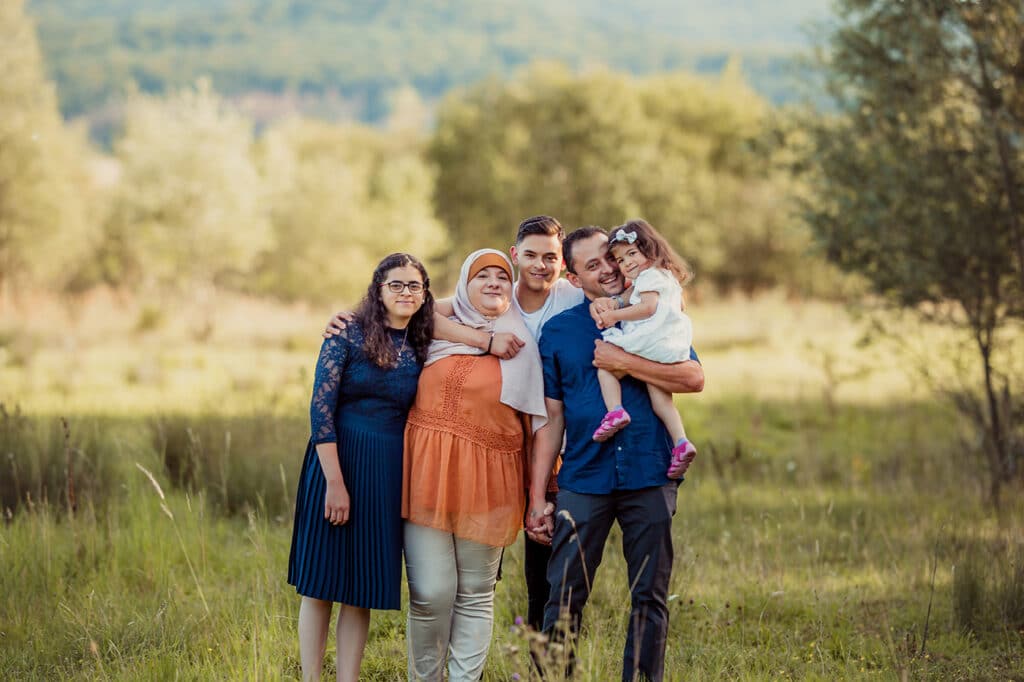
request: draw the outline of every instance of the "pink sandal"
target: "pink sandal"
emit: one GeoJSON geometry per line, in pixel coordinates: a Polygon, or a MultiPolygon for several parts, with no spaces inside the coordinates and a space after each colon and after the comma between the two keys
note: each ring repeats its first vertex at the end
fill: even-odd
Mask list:
{"type": "Polygon", "coordinates": [[[683,442],[675,446],[672,451],[670,466],[666,472],[666,476],[671,479],[678,479],[682,477],[695,457],[697,453],[696,449],[690,441],[684,440],[683,442]]]}
{"type": "Polygon", "coordinates": [[[621,406],[605,414],[598,428],[594,433],[592,437],[594,441],[603,442],[609,439],[632,421],[629,415],[621,406]]]}

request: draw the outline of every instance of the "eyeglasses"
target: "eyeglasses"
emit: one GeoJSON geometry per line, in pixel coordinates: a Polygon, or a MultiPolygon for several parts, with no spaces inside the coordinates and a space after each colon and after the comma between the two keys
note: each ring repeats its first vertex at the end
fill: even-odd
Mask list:
{"type": "Polygon", "coordinates": [[[383,283],[379,286],[387,286],[392,293],[401,293],[404,289],[408,288],[409,292],[413,294],[422,293],[425,288],[423,282],[414,281],[404,282],[396,280],[392,280],[383,283]]]}

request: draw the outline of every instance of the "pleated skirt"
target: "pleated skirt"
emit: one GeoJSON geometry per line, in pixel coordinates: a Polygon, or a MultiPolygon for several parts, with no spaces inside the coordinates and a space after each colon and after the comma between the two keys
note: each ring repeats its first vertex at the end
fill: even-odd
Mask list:
{"type": "Polygon", "coordinates": [[[288,570],[288,581],[303,596],[370,609],[400,609],[402,538],[401,502],[402,498],[403,446],[402,428],[380,429],[341,426],[338,430],[339,463],[351,501],[350,519],[344,526],[333,526],[324,517],[325,478],[312,440],[307,446],[296,498],[295,518],[288,570]]]}

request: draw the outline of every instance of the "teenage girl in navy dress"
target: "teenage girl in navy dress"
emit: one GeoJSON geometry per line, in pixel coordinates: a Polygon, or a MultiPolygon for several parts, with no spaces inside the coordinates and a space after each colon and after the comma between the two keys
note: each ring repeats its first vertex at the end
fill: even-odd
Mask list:
{"type": "Polygon", "coordinates": [[[403,431],[433,331],[433,302],[426,270],[414,256],[392,253],[380,263],[353,320],[342,334],[324,340],[318,360],[310,411],[312,435],[308,443],[298,487],[288,580],[302,596],[298,624],[303,679],[320,679],[333,602],[340,604],[336,630],[338,680],[357,680],[367,637],[371,609],[400,609],[402,522],[403,431]]]}

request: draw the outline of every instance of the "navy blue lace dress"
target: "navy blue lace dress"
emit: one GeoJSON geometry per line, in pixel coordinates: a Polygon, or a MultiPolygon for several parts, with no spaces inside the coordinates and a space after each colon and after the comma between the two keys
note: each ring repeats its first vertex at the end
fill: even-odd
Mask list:
{"type": "MultiPolygon", "coordinates": [[[[364,335],[358,324],[350,324],[344,336],[324,340],[318,361],[310,410],[312,436],[308,444],[299,481],[287,581],[303,596],[372,609],[399,609],[401,584],[403,439],[405,421],[414,397],[422,365],[408,346],[401,351],[397,367],[383,370],[367,358],[362,349],[364,335]],[[340,465],[351,503],[349,521],[343,526],[332,526],[324,517],[325,478],[314,446],[327,442],[337,442],[340,465]]],[[[403,349],[404,331],[391,330],[394,347],[403,349]]]]}

